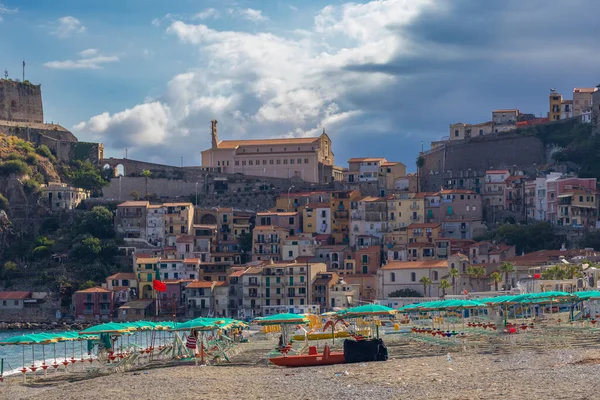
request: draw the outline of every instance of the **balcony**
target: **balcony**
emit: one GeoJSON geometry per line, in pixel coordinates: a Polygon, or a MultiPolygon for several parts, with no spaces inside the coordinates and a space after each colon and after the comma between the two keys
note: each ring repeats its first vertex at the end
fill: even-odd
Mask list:
{"type": "Polygon", "coordinates": [[[420,221],[421,217],[419,216],[411,216],[410,219],[410,221],[415,222],[420,221]]]}
{"type": "Polygon", "coordinates": [[[334,216],[335,218],[346,219],[349,217],[349,212],[346,210],[338,210],[334,211],[334,216]]]}
{"type": "Polygon", "coordinates": [[[83,309],[83,314],[86,315],[91,315],[93,314],[93,310],[89,309],[85,309],[84,311],[83,309]]]}
{"type": "Polygon", "coordinates": [[[261,282],[255,281],[249,281],[247,285],[249,286],[256,287],[261,286],[260,283],[261,282]]]}
{"type": "Polygon", "coordinates": [[[409,206],[410,210],[418,210],[420,209],[420,205],[416,204],[413,204],[409,206]]]}
{"type": "Polygon", "coordinates": [[[110,310],[108,309],[103,309],[105,310],[101,310],[100,313],[102,315],[108,315],[110,314],[110,310]]]}

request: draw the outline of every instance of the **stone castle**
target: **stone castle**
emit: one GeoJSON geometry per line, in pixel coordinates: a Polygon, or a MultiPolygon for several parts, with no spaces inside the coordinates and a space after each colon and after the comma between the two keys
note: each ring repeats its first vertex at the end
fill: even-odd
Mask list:
{"type": "Polygon", "coordinates": [[[73,160],[88,160],[98,164],[104,157],[104,147],[102,143],[81,142],[67,129],[57,124],[44,122],[43,106],[41,89],[41,85],[33,85],[29,81],[19,82],[8,79],[0,79],[0,132],[9,135],[18,137],[38,145],[44,144],[49,147],[56,156],[58,160],[66,162],[73,160]]]}

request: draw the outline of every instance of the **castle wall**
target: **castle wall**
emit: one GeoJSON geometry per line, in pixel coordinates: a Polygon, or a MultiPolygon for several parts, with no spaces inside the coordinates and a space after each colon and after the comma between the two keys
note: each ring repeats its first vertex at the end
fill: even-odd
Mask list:
{"type": "Polygon", "coordinates": [[[41,90],[41,85],[33,85],[28,82],[18,82],[4,79],[0,79],[0,120],[4,120],[24,122],[44,123],[41,90]]]}
{"type": "Polygon", "coordinates": [[[422,191],[438,191],[447,179],[454,177],[483,177],[488,169],[506,169],[516,167],[520,169],[529,169],[533,164],[542,165],[546,163],[547,157],[545,148],[541,140],[534,136],[522,136],[518,134],[505,134],[499,135],[492,135],[468,139],[461,141],[450,142],[422,154],[425,161],[424,166],[421,171],[421,177],[422,191]]]}

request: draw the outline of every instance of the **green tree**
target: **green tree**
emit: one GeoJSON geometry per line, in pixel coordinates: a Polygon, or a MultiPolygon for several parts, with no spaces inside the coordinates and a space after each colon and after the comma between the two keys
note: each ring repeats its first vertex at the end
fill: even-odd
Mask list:
{"type": "Polygon", "coordinates": [[[8,176],[12,174],[15,174],[19,176],[26,175],[30,175],[32,171],[30,167],[24,162],[20,160],[9,160],[0,164],[0,176],[8,176]]]}
{"type": "Polygon", "coordinates": [[[423,156],[419,155],[416,160],[417,176],[417,193],[419,192],[420,188],[420,184],[421,170],[424,166],[425,164],[425,160],[423,156]]]}
{"type": "Polygon", "coordinates": [[[140,199],[140,195],[139,192],[138,192],[134,190],[134,191],[131,192],[130,195],[135,201],[138,201],[140,199]]]}
{"type": "Polygon", "coordinates": [[[75,161],[65,172],[68,178],[70,177],[71,182],[74,186],[92,191],[97,195],[101,191],[102,187],[109,183],[103,178],[101,169],[88,161],[83,162],[79,161],[75,161]]]}
{"type": "Polygon", "coordinates": [[[95,287],[97,286],[96,282],[92,281],[93,280],[89,280],[81,284],[79,290],[83,290],[95,287]]]}
{"type": "Polygon", "coordinates": [[[494,240],[510,245],[515,245],[517,253],[529,252],[546,249],[558,249],[561,244],[561,240],[556,237],[551,224],[546,222],[539,222],[526,225],[514,224],[505,224],[499,227],[495,232],[493,236],[494,240]]]}
{"type": "Polygon", "coordinates": [[[409,288],[403,288],[405,289],[400,289],[393,292],[389,294],[389,297],[423,297],[423,295],[417,291],[413,289],[409,288]]]}
{"type": "Polygon", "coordinates": [[[471,266],[467,268],[466,272],[469,278],[469,284],[471,288],[472,291],[473,289],[473,280],[478,281],[483,277],[484,277],[486,273],[484,268],[480,266],[471,266]]]}
{"type": "Polygon", "coordinates": [[[141,174],[145,179],[145,195],[147,198],[148,194],[148,179],[152,176],[152,172],[149,170],[143,170],[141,174]]]}
{"type": "Polygon", "coordinates": [[[494,271],[494,272],[490,274],[490,280],[494,283],[495,289],[495,291],[498,291],[498,285],[502,280],[502,275],[500,272],[496,271],[494,271]]]}
{"type": "Polygon", "coordinates": [[[444,279],[442,279],[439,284],[439,286],[442,291],[442,297],[445,297],[446,295],[446,290],[452,286],[448,280],[444,279]]]}
{"type": "Polygon", "coordinates": [[[451,278],[451,282],[453,290],[453,294],[456,295],[456,279],[460,276],[460,272],[456,268],[452,267],[449,271],[449,275],[451,278]]]}
{"type": "Polygon", "coordinates": [[[555,265],[548,268],[541,272],[541,279],[546,280],[559,280],[566,279],[567,277],[567,273],[566,269],[559,265],[555,265]]]}
{"type": "Polygon", "coordinates": [[[98,258],[102,249],[102,245],[100,239],[93,237],[87,237],[73,247],[71,251],[71,256],[72,260],[79,262],[92,262],[97,261],[98,258]]]}
{"type": "Polygon", "coordinates": [[[4,196],[0,193],[0,210],[7,210],[8,208],[9,203],[6,197],[4,196]]]}
{"type": "Polygon", "coordinates": [[[78,227],[78,232],[81,234],[88,234],[97,238],[104,239],[113,238],[115,234],[114,229],[114,222],[113,213],[103,206],[94,206],[91,211],[85,213],[78,227]]]}
{"type": "Polygon", "coordinates": [[[47,158],[53,161],[55,161],[55,157],[53,155],[51,151],[47,146],[42,144],[43,145],[39,145],[36,149],[37,154],[39,154],[39,155],[47,158]]]}
{"type": "Polygon", "coordinates": [[[431,279],[426,276],[424,276],[418,281],[423,285],[424,291],[424,296],[428,295],[427,294],[427,287],[431,285],[432,283],[431,279]]]}
{"type": "Polygon", "coordinates": [[[505,290],[509,290],[511,285],[509,283],[509,273],[511,273],[515,271],[514,266],[512,263],[505,261],[500,267],[500,271],[504,274],[505,290]]]}

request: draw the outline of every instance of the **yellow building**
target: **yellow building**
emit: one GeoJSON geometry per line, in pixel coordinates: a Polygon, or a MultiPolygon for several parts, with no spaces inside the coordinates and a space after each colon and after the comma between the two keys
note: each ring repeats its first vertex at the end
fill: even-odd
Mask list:
{"type": "Polygon", "coordinates": [[[253,231],[252,260],[255,261],[262,261],[269,260],[278,261],[282,259],[282,255],[281,253],[284,240],[289,237],[289,229],[275,226],[256,226],[253,231]]]}
{"type": "Polygon", "coordinates": [[[277,212],[282,212],[287,211],[292,212],[301,211],[303,207],[310,203],[329,203],[330,199],[330,192],[324,191],[315,191],[313,192],[293,192],[281,194],[276,200],[276,206],[270,211],[277,212]]]}
{"type": "Polygon", "coordinates": [[[349,237],[350,229],[350,211],[352,207],[352,202],[357,200],[360,196],[360,191],[355,190],[353,191],[340,191],[332,192],[330,204],[332,224],[332,235],[336,244],[348,244],[350,239],[349,237]]]}
{"type": "Polygon", "coordinates": [[[379,169],[379,188],[381,189],[392,190],[396,189],[396,183],[398,179],[406,177],[406,167],[403,163],[399,162],[392,162],[386,161],[382,163],[379,169]]]}
{"type": "Polygon", "coordinates": [[[563,99],[561,94],[552,89],[549,98],[549,108],[548,117],[549,121],[553,121],[560,120],[561,114],[561,104],[563,99]]]}
{"type": "Polygon", "coordinates": [[[158,265],[161,259],[157,257],[151,258],[140,258],[134,258],[134,273],[136,274],[138,285],[138,290],[139,298],[147,298],[145,299],[153,298],[153,287],[152,283],[156,276],[156,272],[158,269],[158,265]]]}
{"type": "Polygon", "coordinates": [[[424,243],[433,244],[435,240],[439,238],[441,233],[442,229],[441,223],[415,223],[417,224],[412,224],[407,227],[407,234],[409,243],[424,243]]]}
{"type": "Polygon", "coordinates": [[[567,190],[558,196],[558,225],[567,226],[582,226],[586,228],[594,228],[598,217],[598,204],[597,191],[580,187],[575,188],[567,190]]]}
{"type": "Polygon", "coordinates": [[[425,192],[419,193],[400,193],[389,196],[387,201],[388,223],[388,230],[392,231],[406,228],[408,226],[413,223],[424,222],[425,209],[425,192]]]}
{"type": "Polygon", "coordinates": [[[165,235],[171,235],[190,234],[194,219],[194,208],[192,203],[165,203],[162,205],[166,208],[165,215],[165,235]]]}
{"type": "Polygon", "coordinates": [[[303,233],[324,234],[331,234],[331,211],[329,202],[323,202],[321,203],[310,203],[302,209],[303,233]]]}

